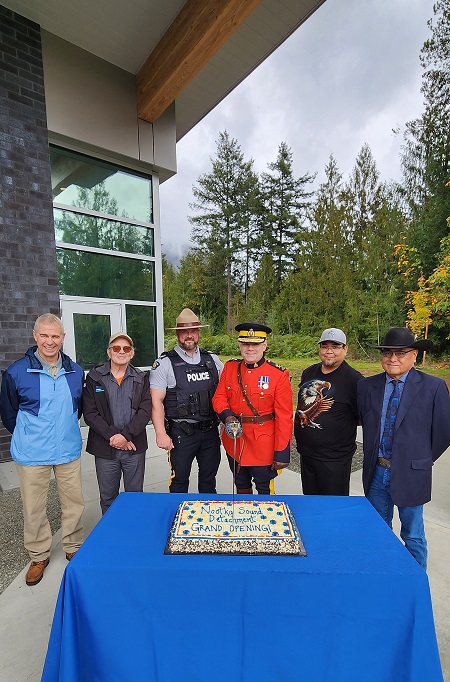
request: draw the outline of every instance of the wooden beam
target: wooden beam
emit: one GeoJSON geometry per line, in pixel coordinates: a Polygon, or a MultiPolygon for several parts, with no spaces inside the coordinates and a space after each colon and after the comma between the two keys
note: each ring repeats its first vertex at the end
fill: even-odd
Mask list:
{"type": "Polygon", "coordinates": [[[137,74],[137,101],[138,117],[153,123],[175,99],[180,92],[209,61],[218,49],[222,46],[262,0],[188,0],[137,74]]]}

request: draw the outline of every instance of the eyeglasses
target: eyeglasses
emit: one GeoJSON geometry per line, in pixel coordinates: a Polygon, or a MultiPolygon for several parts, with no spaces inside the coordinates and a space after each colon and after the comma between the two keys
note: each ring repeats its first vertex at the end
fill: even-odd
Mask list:
{"type": "Polygon", "coordinates": [[[128,345],[124,346],[114,345],[115,346],[110,346],[110,350],[111,348],[115,353],[119,353],[122,349],[123,351],[123,352],[128,354],[129,353],[133,350],[133,347],[128,345]]]}
{"type": "Polygon", "coordinates": [[[416,349],[412,349],[408,350],[382,350],[382,356],[388,358],[386,357],[390,357],[395,356],[399,358],[403,358],[409,353],[414,351],[416,349]]]}

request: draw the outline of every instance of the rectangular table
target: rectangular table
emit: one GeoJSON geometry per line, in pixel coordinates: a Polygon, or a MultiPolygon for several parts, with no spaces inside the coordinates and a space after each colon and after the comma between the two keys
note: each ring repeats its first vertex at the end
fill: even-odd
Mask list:
{"type": "Polygon", "coordinates": [[[300,680],[310,682],[439,682],[443,680],[439,659],[427,576],[364,497],[273,496],[260,499],[280,499],[290,505],[309,556],[277,556],[164,555],[165,544],[178,505],[185,499],[209,499],[204,495],[121,493],[65,570],[56,607],[42,682],[178,682],[288,682],[300,680]]]}

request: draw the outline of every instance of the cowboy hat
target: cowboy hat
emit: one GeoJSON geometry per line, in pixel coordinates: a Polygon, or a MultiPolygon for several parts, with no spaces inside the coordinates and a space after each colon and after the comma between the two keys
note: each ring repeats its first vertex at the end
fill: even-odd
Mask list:
{"type": "Polygon", "coordinates": [[[386,349],[393,349],[410,348],[417,349],[421,351],[431,350],[433,347],[433,343],[430,339],[416,340],[412,332],[405,327],[396,327],[388,329],[380,345],[376,345],[368,343],[367,345],[372,348],[381,350],[386,349]]]}
{"type": "Polygon", "coordinates": [[[192,310],[188,308],[184,308],[176,319],[176,327],[166,329],[171,330],[181,330],[201,328],[205,327],[209,327],[211,325],[201,325],[199,319],[192,310]]]}

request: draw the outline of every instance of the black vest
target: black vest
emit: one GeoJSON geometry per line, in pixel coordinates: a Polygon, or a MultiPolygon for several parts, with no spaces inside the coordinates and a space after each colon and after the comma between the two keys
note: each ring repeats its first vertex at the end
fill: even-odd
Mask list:
{"type": "Polygon", "coordinates": [[[200,362],[196,364],[190,364],[184,361],[174,349],[162,354],[170,359],[175,377],[176,387],[167,389],[164,404],[165,416],[169,419],[187,419],[197,421],[205,421],[213,419],[215,415],[212,405],[212,398],[219,380],[218,370],[212,357],[207,351],[200,349],[200,362]]]}

